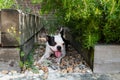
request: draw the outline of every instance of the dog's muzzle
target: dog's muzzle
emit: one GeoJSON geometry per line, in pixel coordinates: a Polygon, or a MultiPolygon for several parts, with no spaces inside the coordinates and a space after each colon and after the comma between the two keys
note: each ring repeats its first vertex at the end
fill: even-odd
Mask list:
{"type": "Polygon", "coordinates": [[[60,51],[61,51],[61,46],[57,46],[57,50],[60,51]]]}

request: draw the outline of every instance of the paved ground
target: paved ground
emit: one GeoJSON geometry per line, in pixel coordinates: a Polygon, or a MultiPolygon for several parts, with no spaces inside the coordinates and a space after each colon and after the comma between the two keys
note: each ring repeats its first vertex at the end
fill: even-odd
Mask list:
{"type": "MultiPolygon", "coordinates": [[[[27,70],[23,73],[19,73],[15,71],[6,71],[4,70],[0,72],[0,80],[120,80],[120,73],[116,74],[96,74],[92,73],[91,69],[89,67],[85,62],[80,55],[79,53],[78,55],[74,49],[70,47],[70,49],[68,53],[70,54],[66,56],[63,60],[64,61],[66,61],[61,63],[65,63],[60,66],[61,69],[59,70],[53,68],[53,67],[46,65],[48,66],[44,66],[38,67],[40,66],[35,65],[38,71],[36,72],[38,73],[34,73],[34,71],[30,69],[27,70]],[[74,56],[72,55],[77,54],[74,56]],[[78,57],[79,59],[75,58],[78,57]],[[75,64],[70,64],[73,63],[75,64]],[[72,61],[74,62],[71,62],[72,61]],[[68,65],[65,65],[66,64],[68,65]]],[[[35,52],[34,59],[36,61],[43,55],[45,47],[44,46],[40,46],[35,52]]],[[[53,65],[52,63],[51,65],[53,65]]]]}
{"type": "Polygon", "coordinates": [[[49,70],[52,72],[45,73],[41,70],[40,69],[39,74],[35,74],[30,71],[26,71],[26,72],[21,74],[19,73],[15,73],[1,74],[0,72],[0,80],[120,80],[120,74],[95,74],[91,73],[93,74],[88,74],[74,73],[62,73],[54,71],[49,70]]]}

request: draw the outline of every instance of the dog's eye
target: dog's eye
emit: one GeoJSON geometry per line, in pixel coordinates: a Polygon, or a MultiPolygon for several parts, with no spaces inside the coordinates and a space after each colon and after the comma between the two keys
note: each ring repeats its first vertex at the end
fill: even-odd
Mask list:
{"type": "Polygon", "coordinates": [[[56,42],[52,42],[51,45],[51,46],[55,46],[57,43],[56,42]]]}
{"type": "Polygon", "coordinates": [[[65,43],[61,44],[64,45],[65,45],[65,43]]]}
{"type": "Polygon", "coordinates": [[[58,43],[54,42],[53,46],[54,46],[58,43]]]}

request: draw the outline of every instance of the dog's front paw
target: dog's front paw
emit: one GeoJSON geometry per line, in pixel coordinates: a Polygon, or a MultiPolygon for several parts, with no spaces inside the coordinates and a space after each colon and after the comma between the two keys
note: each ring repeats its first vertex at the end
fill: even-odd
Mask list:
{"type": "Polygon", "coordinates": [[[41,64],[43,61],[41,58],[37,63],[37,64],[41,64]]]}
{"type": "Polygon", "coordinates": [[[60,64],[61,59],[60,58],[56,58],[56,60],[55,60],[58,65],[60,64]]]}
{"type": "Polygon", "coordinates": [[[40,67],[41,65],[41,63],[36,61],[35,61],[33,65],[40,67]]]}

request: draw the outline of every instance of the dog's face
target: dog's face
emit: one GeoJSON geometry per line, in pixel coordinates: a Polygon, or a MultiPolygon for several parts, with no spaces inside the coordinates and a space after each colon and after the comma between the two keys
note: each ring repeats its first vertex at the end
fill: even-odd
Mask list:
{"type": "Polygon", "coordinates": [[[46,44],[46,48],[45,53],[38,62],[39,63],[40,63],[45,59],[49,57],[50,57],[51,53],[55,53],[53,54],[58,58],[56,60],[58,64],[59,64],[61,60],[66,54],[66,48],[65,50],[66,45],[66,41],[63,36],[64,35],[63,31],[64,32],[62,28],[61,28],[58,34],[53,36],[48,36],[47,34],[46,39],[47,43],[46,44]]]}
{"type": "Polygon", "coordinates": [[[47,36],[48,47],[50,48],[53,53],[55,53],[56,58],[57,57],[60,57],[64,51],[65,49],[65,45],[63,44],[65,44],[61,35],[62,34],[57,34],[59,35],[51,36],[47,36]]]}

